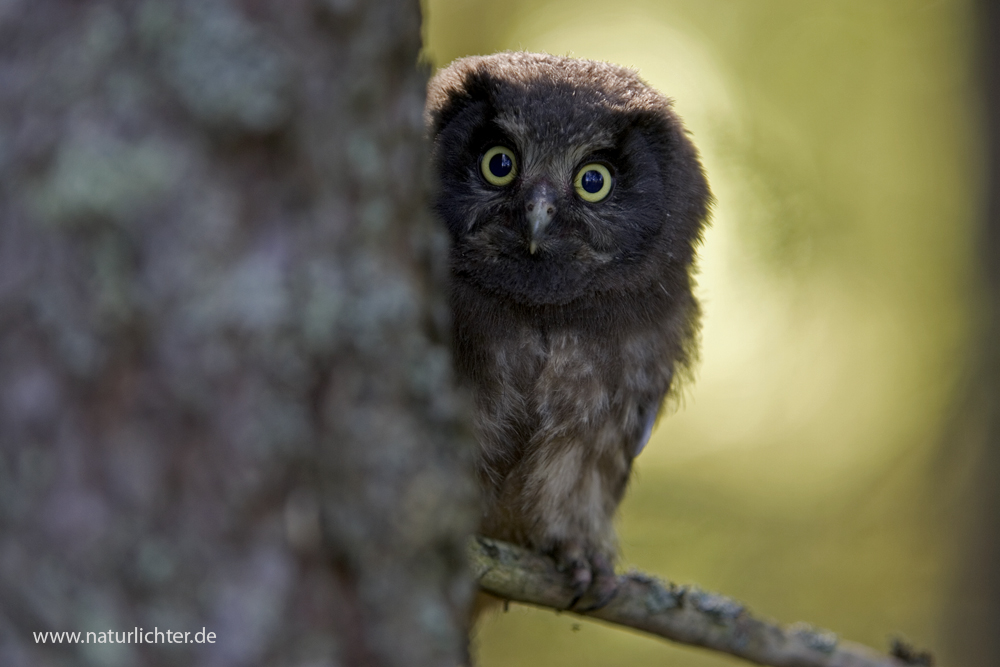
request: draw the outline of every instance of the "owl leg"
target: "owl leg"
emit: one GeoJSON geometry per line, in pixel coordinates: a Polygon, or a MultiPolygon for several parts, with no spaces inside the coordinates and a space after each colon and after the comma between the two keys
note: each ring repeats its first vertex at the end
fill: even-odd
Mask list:
{"type": "MultiPolygon", "coordinates": [[[[630,471],[630,460],[621,444],[620,431],[609,425],[589,432],[572,434],[560,433],[560,437],[536,441],[530,452],[497,484],[495,491],[486,494],[486,510],[481,530],[487,536],[516,543],[553,557],[561,571],[568,574],[575,594],[569,607],[573,609],[601,607],[611,600],[618,588],[614,567],[617,548],[613,519],[630,471]]],[[[488,462],[484,458],[479,464],[488,468],[488,462]]]]}
{"type": "Polygon", "coordinates": [[[620,447],[616,449],[598,447],[603,442],[598,438],[588,441],[575,438],[560,442],[550,442],[533,463],[524,489],[526,493],[521,505],[533,519],[529,540],[536,548],[552,555],[561,569],[569,574],[576,594],[570,607],[598,608],[605,605],[617,592],[617,580],[613,568],[617,547],[613,526],[613,517],[622,494],[629,470],[629,461],[620,447]]]}

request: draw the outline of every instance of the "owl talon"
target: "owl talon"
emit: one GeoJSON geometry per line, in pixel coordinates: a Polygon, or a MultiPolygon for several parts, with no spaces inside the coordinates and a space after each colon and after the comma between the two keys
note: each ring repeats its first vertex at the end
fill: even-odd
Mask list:
{"type": "Polygon", "coordinates": [[[587,612],[605,607],[614,598],[618,591],[618,580],[610,566],[607,571],[597,570],[597,574],[591,587],[589,593],[590,605],[585,607],[577,608],[574,611],[587,612]]]}
{"type": "Polygon", "coordinates": [[[591,611],[605,606],[617,593],[618,583],[609,559],[599,554],[588,557],[584,556],[581,547],[574,545],[568,545],[557,551],[556,558],[560,571],[570,573],[570,582],[575,594],[566,609],[581,612],[591,611]]]}
{"type": "Polygon", "coordinates": [[[590,562],[591,571],[590,576],[592,582],[589,587],[586,598],[587,605],[583,607],[576,607],[582,601],[578,598],[571,608],[575,611],[582,612],[589,612],[606,606],[615,596],[618,590],[618,580],[608,559],[601,555],[595,555],[590,562]]]}
{"type": "Polygon", "coordinates": [[[578,593],[578,597],[585,593],[590,588],[592,581],[592,575],[589,563],[585,562],[577,562],[573,564],[572,577],[572,585],[574,589],[578,593]]]}

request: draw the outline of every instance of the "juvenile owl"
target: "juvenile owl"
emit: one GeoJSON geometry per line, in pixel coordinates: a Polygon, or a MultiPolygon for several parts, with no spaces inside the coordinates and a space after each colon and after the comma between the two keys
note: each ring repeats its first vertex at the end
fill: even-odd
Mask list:
{"type": "Polygon", "coordinates": [[[474,393],[476,434],[480,445],[478,469],[484,500],[481,533],[552,555],[571,575],[577,594],[603,605],[614,593],[617,544],[612,520],[627,484],[633,459],[643,449],[675,375],[689,363],[699,315],[690,273],[711,196],[696,151],[667,99],[644,83],[634,71],[606,63],[519,52],[459,59],[433,77],[428,90],[427,116],[438,183],[435,210],[449,230],[454,357],[460,377],[474,393]]]}

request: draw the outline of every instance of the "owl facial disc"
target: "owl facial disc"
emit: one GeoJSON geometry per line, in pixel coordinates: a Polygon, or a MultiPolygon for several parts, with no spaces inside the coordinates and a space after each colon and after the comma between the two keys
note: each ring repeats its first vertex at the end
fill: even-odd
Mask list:
{"type": "Polygon", "coordinates": [[[556,211],[556,194],[553,188],[543,180],[533,187],[530,193],[525,207],[527,219],[529,224],[531,236],[529,243],[529,251],[532,255],[537,251],[538,243],[543,236],[556,211]]]}

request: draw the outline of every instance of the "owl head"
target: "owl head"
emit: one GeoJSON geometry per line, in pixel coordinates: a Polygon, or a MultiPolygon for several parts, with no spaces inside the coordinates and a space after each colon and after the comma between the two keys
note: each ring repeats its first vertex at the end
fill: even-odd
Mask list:
{"type": "Polygon", "coordinates": [[[634,71],[607,63],[520,52],[459,59],[438,73],[429,84],[426,121],[433,140],[433,160],[438,180],[435,208],[452,236],[452,275],[490,293],[527,305],[557,305],[599,296],[621,298],[660,288],[667,292],[677,280],[688,286],[688,272],[707,212],[710,195],[697,155],[668,99],[645,84],[634,71]]]}

